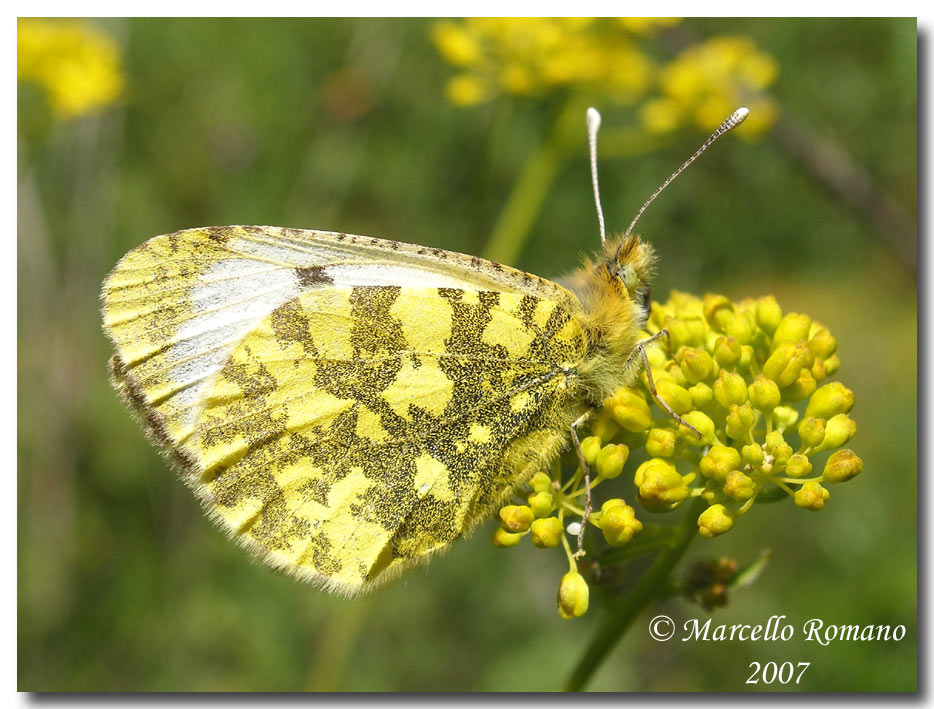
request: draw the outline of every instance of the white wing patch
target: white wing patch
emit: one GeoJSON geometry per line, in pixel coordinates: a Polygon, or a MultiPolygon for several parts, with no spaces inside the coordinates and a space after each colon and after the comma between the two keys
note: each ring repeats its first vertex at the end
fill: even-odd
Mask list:
{"type": "Polygon", "coordinates": [[[175,363],[170,370],[171,379],[182,384],[190,385],[178,392],[177,404],[185,408],[184,424],[193,425],[199,413],[194,405],[202,399],[203,391],[222,368],[236,346],[263,318],[282,304],[297,296],[299,292],[298,281],[293,269],[258,267],[257,262],[244,259],[226,259],[213,264],[205,271],[203,282],[194,286],[190,295],[192,316],[179,330],[177,343],[169,349],[169,359],[175,363]]]}

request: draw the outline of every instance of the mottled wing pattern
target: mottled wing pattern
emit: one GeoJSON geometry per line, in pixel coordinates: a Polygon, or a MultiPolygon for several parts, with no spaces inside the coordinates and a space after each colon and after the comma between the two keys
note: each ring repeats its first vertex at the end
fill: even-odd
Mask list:
{"type": "Polygon", "coordinates": [[[154,239],[127,255],[104,284],[104,325],[115,345],[113,379],[147,423],[149,430],[174,454],[211,515],[268,563],[348,594],[358,591],[454,540],[561,448],[576,411],[571,403],[577,365],[587,353],[573,297],[554,284],[474,258],[361,237],[259,227],[191,230],[154,239]]]}

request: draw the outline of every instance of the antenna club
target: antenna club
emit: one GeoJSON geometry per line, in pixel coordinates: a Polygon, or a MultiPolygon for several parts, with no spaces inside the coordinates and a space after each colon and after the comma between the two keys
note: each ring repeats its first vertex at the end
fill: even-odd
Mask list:
{"type": "Polygon", "coordinates": [[[742,123],[746,119],[750,112],[747,107],[740,107],[731,114],[725,123],[728,127],[727,130],[731,130],[742,123]]]}
{"type": "Polygon", "coordinates": [[[595,132],[599,129],[601,122],[601,116],[597,109],[591,107],[586,110],[586,120],[588,128],[591,132],[595,132]]]}

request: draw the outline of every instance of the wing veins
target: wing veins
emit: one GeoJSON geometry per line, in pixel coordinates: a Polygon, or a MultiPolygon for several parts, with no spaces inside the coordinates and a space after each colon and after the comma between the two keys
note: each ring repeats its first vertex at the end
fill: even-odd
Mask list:
{"type": "MultiPolygon", "coordinates": [[[[372,448],[399,446],[423,441],[440,429],[458,423],[476,412],[470,411],[451,417],[439,419],[432,427],[404,438],[381,441],[367,441],[366,446],[372,448]]],[[[561,368],[555,368],[516,387],[507,390],[484,402],[482,408],[488,408],[519,392],[528,390],[546,382],[558,375],[567,372],[561,368]]],[[[335,443],[348,450],[344,457],[357,448],[353,445],[342,440],[337,435],[316,439],[316,445],[327,443],[335,443]]],[[[274,408],[282,408],[282,402],[275,405],[255,410],[235,419],[224,417],[225,424],[257,416],[274,408]]],[[[248,443],[238,462],[257,446],[265,444],[267,439],[263,438],[254,442],[248,443]]],[[[280,455],[267,459],[266,463],[274,463],[293,452],[285,451],[280,455]]],[[[202,470],[203,479],[218,466],[202,470]]],[[[295,401],[302,397],[297,396],[286,399],[284,403],[295,401]]],[[[301,429],[302,433],[315,424],[308,424],[301,429]]],[[[345,399],[351,403],[360,401],[357,399],[345,399]]],[[[341,458],[335,465],[340,465],[345,458],[341,458]]]]}

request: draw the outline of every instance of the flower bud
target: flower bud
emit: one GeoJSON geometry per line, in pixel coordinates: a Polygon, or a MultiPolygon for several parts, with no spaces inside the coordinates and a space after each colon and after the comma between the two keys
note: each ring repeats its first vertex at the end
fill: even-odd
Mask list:
{"type": "Polygon", "coordinates": [[[529,485],[534,492],[546,492],[552,490],[552,479],[547,473],[539,472],[532,476],[529,485]]]}
{"type": "Polygon", "coordinates": [[[635,510],[630,506],[624,504],[613,506],[603,511],[599,520],[599,526],[607,542],[612,546],[621,546],[629,542],[635,534],[643,529],[643,525],[635,516],[635,510]]]}
{"type": "Polygon", "coordinates": [[[803,477],[811,472],[812,468],[812,464],[806,455],[800,454],[795,454],[790,456],[786,463],[785,474],[790,477],[797,478],[803,477]]]}
{"type": "Polygon", "coordinates": [[[671,337],[672,346],[675,351],[682,346],[686,346],[695,343],[696,327],[692,327],[690,323],[680,318],[668,317],[665,320],[664,327],[667,328],[671,337]]]}
{"type": "Polygon", "coordinates": [[[747,401],[747,389],[744,378],[737,373],[721,370],[713,386],[714,395],[718,403],[723,407],[728,409],[732,405],[740,405],[747,401]]]}
{"type": "Polygon", "coordinates": [[[755,423],[756,418],[756,414],[748,401],[740,406],[732,406],[729,413],[726,418],[725,432],[730,438],[737,439],[742,439],[755,423]]]}
{"type": "Polygon", "coordinates": [[[699,439],[696,433],[682,424],[679,427],[679,434],[692,445],[699,446],[709,445],[716,441],[715,424],[705,413],[698,411],[690,411],[682,418],[702,435],[699,439]]]}
{"type": "Polygon", "coordinates": [[[656,331],[660,330],[665,325],[665,319],[668,315],[669,309],[657,301],[653,300],[650,306],[650,312],[647,323],[650,326],[656,331]]]}
{"type": "Polygon", "coordinates": [[[539,548],[553,548],[559,545],[563,531],[561,523],[557,517],[552,516],[534,520],[531,525],[531,530],[530,537],[533,545],[539,548]]]}
{"type": "Polygon", "coordinates": [[[769,334],[774,333],[782,318],[782,311],[774,296],[769,295],[762,298],[756,303],[755,314],[757,322],[760,328],[769,334]]]}
{"type": "MultiPolygon", "coordinates": [[[[708,330],[708,326],[703,317],[698,313],[691,313],[683,312],[678,315],[687,325],[690,331],[691,336],[687,344],[694,346],[700,346],[704,341],[705,336],[708,330]]],[[[673,351],[677,351],[678,347],[673,347],[673,351]]]]}
{"type": "Polygon", "coordinates": [[[553,495],[549,492],[539,492],[531,494],[528,499],[529,506],[535,519],[547,517],[554,509],[553,495]]]}
{"type": "Polygon", "coordinates": [[[679,351],[679,363],[682,371],[686,379],[692,384],[708,379],[713,376],[715,368],[715,363],[709,354],[704,350],[693,348],[684,348],[679,351]]]}
{"type": "Polygon", "coordinates": [[[798,427],[798,432],[802,443],[805,448],[817,448],[822,443],[825,434],[826,420],[812,417],[807,417],[801,421],[798,427]]]}
{"type": "Polygon", "coordinates": [[[828,419],[837,414],[850,412],[855,400],[854,393],[839,382],[833,382],[820,387],[813,393],[807,406],[805,416],[828,419]]]}
{"type": "Polygon", "coordinates": [[[509,532],[514,533],[519,533],[527,531],[534,517],[532,510],[527,506],[508,505],[500,509],[499,515],[504,529],[509,532]]]}
{"type": "Polygon", "coordinates": [[[688,387],[690,385],[679,365],[673,360],[666,365],[665,370],[670,380],[683,387],[688,387]]]}
{"type": "Polygon", "coordinates": [[[602,442],[598,436],[589,436],[580,441],[580,448],[584,459],[589,466],[593,466],[602,447],[602,442]]]}
{"type": "Polygon", "coordinates": [[[811,356],[809,351],[803,343],[783,342],[774,350],[762,367],[762,374],[773,381],[780,387],[785,387],[793,383],[798,377],[811,356]]]}
{"type": "Polygon", "coordinates": [[[753,360],[755,351],[753,347],[749,345],[743,345],[741,348],[741,356],[737,369],[748,370],[753,360]]]}
{"type": "Polygon", "coordinates": [[[723,324],[723,331],[728,336],[732,338],[742,345],[747,345],[753,340],[754,328],[750,318],[744,313],[735,313],[730,317],[726,318],[723,324]]]}
{"type": "Polygon", "coordinates": [[[783,390],[785,400],[792,402],[800,401],[807,398],[813,394],[817,387],[817,382],[809,369],[802,369],[797,380],[783,390]]]}
{"type": "Polygon", "coordinates": [[[799,414],[797,410],[790,406],[777,406],[773,411],[773,419],[775,423],[780,430],[791,427],[797,422],[799,414]]]}
{"type": "Polygon", "coordinates": [[[777,384],[773,381],[761,375],[760,375],[748,386],[748,392],[749,400],[754,407],[762,411],[770,411],[781,402],[781,393],[777,384]]]}
{"type": "Polygon", "coordinates": [[[596,417],[591,427],[592,434],[598,437],[603,441],[608,441],[614,439],[618,433],[620,428],[618,424],[613,420],[608,411],[602,408],[600,412],[596,417]]]}
{"type": "Polygon", "coordinates": [[[822,443],[821,448],[825,450],[840,447],[849,441],[856,434],[856,423],[845,414],[841,413],[832,417],[827,421],[824,439],[822,443]]]}
{"type": "Polygon", "coordinates": [[[604,478],[613,479],[620,475],[627,460],[629,455],[629,447],[623,444],[608,444],[601,449],[596,458],[595,468],[598,474],[604,478]]]}
{"type": "Polygon", "coordinates": [[[722,330],[723,323],[734,314],[734,305],[729,299],[722,295],[716,294],[706,294],[703,299],[703,312],[705,317],[712,327],[717,330],[722,330]]]}
{"type": "Polygon", "coordinates": [[[515,546],[521,541],[522,535],[517,533],[510,533],[501,527],[497,527],[491,540],[493,545],[497,547],[504,548],[515,546]]]}
{"type": "Polygon", "coordinates": [[[722,534],[728,531],[733,527],[735,516],[733,512],[721,504],[716,504],[709,507],[703,512],[699,516],[697,521],[700,535],[709,538],[722,534]]]}
{"type": "Polygon", "coordinates": [[[645,446],[646,450],[650,456],[657,458],[669,458],[674,456],[677,439],[675,432],[670,429],[657,428],[653,428],[649,430],[645,446]]]}
{"type": "Polygon", "coordinates": [[[651,414],[649,406],[644,397],[635,389],[628,387],[623,387],[616,390],[612,396],[605,402],[605,406],[614,420],[627,431],[638,433],[648,428],[651,424],[651,414]]]}
{"type": "Polygon", "coordinates": [[[814,362],[811,367],[811,372],[812,376],[817,383],[819,383],[825,379],[827,375],[824,360],[820,358],[815,358],[814,362]]]}
{"type": "Polygon", "coordinates": [[[679,474],[673,465],[664,459],[653,458],[646,461],[639,466],[634,476],[634,482],[639,490],[639,498],[642,503],[653,510],[677,504],[684,500],[689,493],[683,477],[679,474]]]}
{"type": "Polygon", "coordinates": [[[794,501],[795,505],[803,509],[818,510],[822,509],[826,500],[830,498],[830,493],[818,483],[811,481],[803,484],[799,490],[794,494],[794,501]]]}
{"type": "Polygon", "coordinates": [[[828,358],[824,358],[824,364],[826,375],[828,376],[832,375],[838,371],[840,367],[840,361],[839,357],[836,353],[828,358]]]}
{"type": "Polygon", "coordinates": [[[589,605],[589,587],[581,574],[575,570],[565,574],[560,583],[557,599],[558,613],[565,620],[580,617],[586,613],[589,605]]]}
{"type": "Polygon", "coordinates": [[[720,336],[715,342],[713,354],[715,359],[720,366],[726,368],[734,367],[739,362],[742,352],[741,344],[735,338],[720,336]]]}
{"type": "Polygon", "coordinates": [[[621,498],[610,498],[604,502],[601,506],[600,512],[594,515],[606,513],[610,509],[614,507],[621,506],[626,506],[625,500],[621,498]]]}
{"type": "Polygon", "coordinates": [[[826,328],[819,327],[808,342],[808,346],[816,358],[825,359],[829,357],[835,353],[837,346],[837,341],[829,332],[826,328]]]}
{"type": "Polygon", "coordinates": [[[753,467],[758,467],[764,462],[764,453],[760,445],[756,444],[749,444],[742,447],[741,455],[743,461],[753,467]]]}
{"type": "Polygon", "coordinates": [[[781,343],[795,343],[801,341],[807,341],[811,326],[811,318],[806,315],[795,313],[789,313],[782,318],[772,337],[773,347],[777,347],[781,343]]]}
{"type": "Polygon", "coordinates": [[[699,466],[701,473],[707,477],[723,482],[729,473],[741,466],[740,454],[735,448],[721,445],[713,445],[701,460],[699,466]]]}
{"type": "Polygon", "coordinates": [[[863,469],[863,462],[851,449],[842,449],[832,454],[829,458],[825,466],[823,473],[823,479],[828,482],[833,483],[839,483],[848,481],[860,473],[863,469]]]}
{"type": "Polygon", "coordinates": [[[773,456],[775,465],[784,465],[792,456],[794,452],[790,445],[785,442],[782,433],[778,431],[773,431],[766,436],[765,448],[773,456]]]}
{"type": "MultiPolygon", "coordinates": [[[[646,356],[649,361],[650,368],[659,369],[663,367],[668,358],[667,347],[667,342],[663,345],[666,338],[662,338],[662,341],[656,341],[646,346],[646,356]]],[[[640,339],[645,339],[649,337],[649,333],[640,333],[640,339]]]]}
{"type": "Polygon", "coordinates": [[[756,486],[752,478],[739,470],[732,470],[726,477],[723,488],[724,493],[736,500],[741,501],[745,501],[753,497],[756,491],[756,486]]]}
{"type": "Polygon", "coordinates": [[[656,382],[656,390],[659,398],[666,403],[676,413],[683,414],[692,409],[692,398],[688,390],[679,385],[670,379],[661,379],[656,382]]]}
{"type": "Polygon", "coordinates": [[[700,382],[692,386],[688,390],[691,395],[694,409],[701,409],[709,405],[713,400],[714,396],[712,388],[704,382],[700,382]]]}

